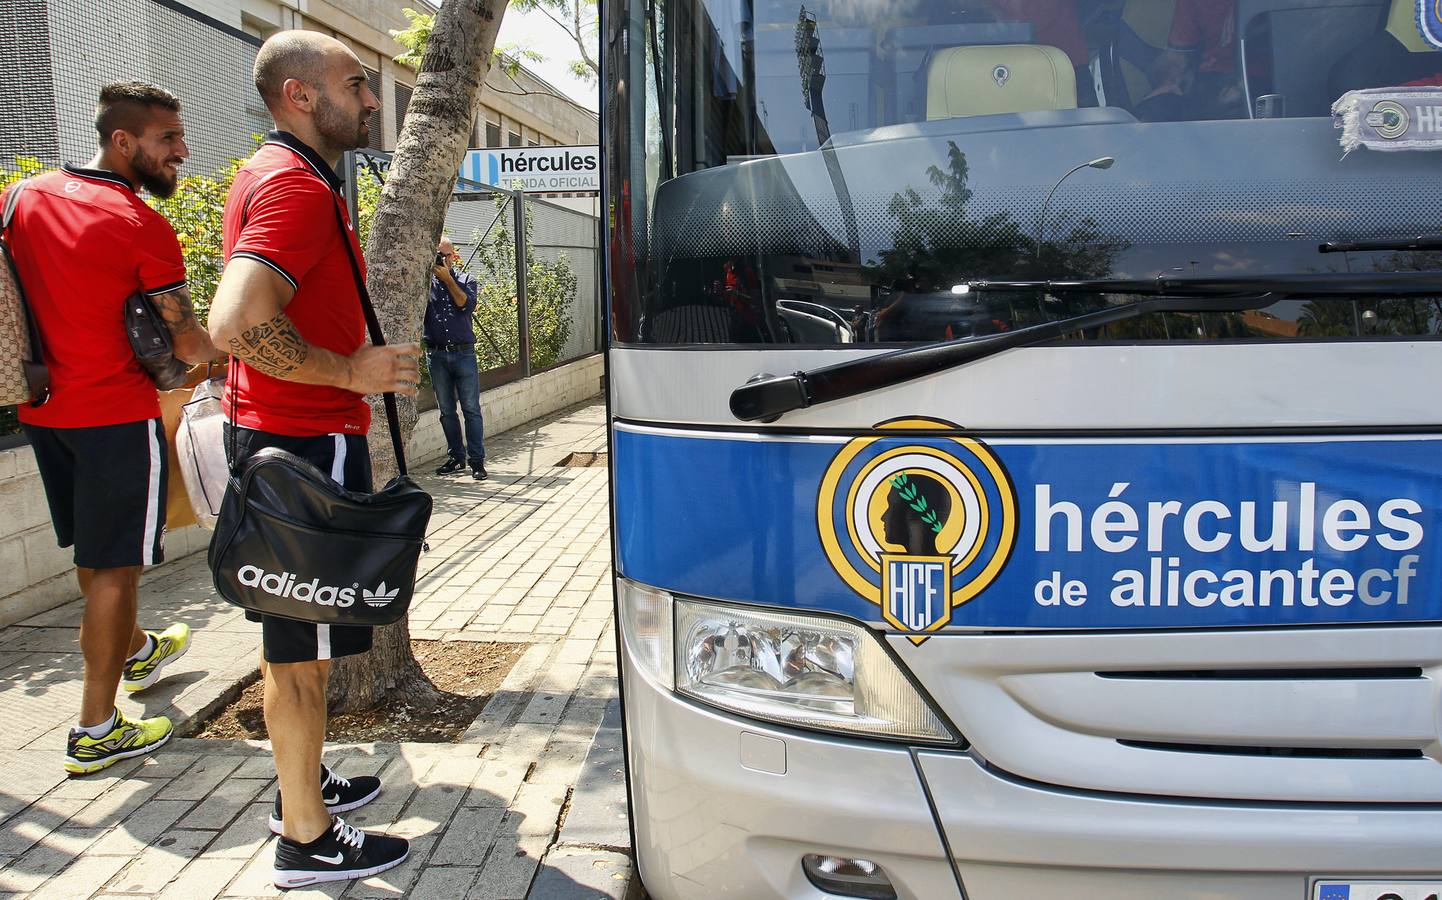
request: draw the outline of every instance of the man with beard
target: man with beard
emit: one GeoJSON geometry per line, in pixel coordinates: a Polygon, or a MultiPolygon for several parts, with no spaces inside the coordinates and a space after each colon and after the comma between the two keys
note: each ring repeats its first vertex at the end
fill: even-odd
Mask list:
{"type": "Polygon", "coordinates": [[[171,722],[163,716],[133,721],[114,707],[118,683],[135,692],[154,685],[162,668],[187,652],[190,630],[182,623],[158,633],[137,628],[138,585],[142,567],[162,561],[167,450],[156,388],[133,354],[123,320],[124,303],[138,291],[147,294],[170,327],[176,356],[189,363],[208,362],[216,353],[192,308],[180,246],[170,224],[136,195],[141,187],[162,198],[175,192],[179,167],[188,156],[178,99],[159,87],[134,81],[103,86],[95,115],[100,148],[85,167],[69,166],[24,181],[7,239],[36,323],[51,377],[51,395],[46,403],[20,405],[17,413],[34,452],[59,546],[74,546],[74,562],[85,605],[79,629],[85,676],[78,725],[69,732],[64,768],[73,775],[88,774],[159,747],[171,736],[171,722]]]}
{"type": "MultiPolygon", "coordinates": [[[[415,394],[419,379],[417,344],[366,345],[362,303],[352,274],[350,254],[363,263],[355,231],[348,219],[335,166],[345,151],[367,145],[369,116],[379,106],[355,54],[337,40],[314,32],[288,31],[272,36],[259,50],[254,67],[254,83],[278,126],[235,177],[224,213],[225,270],[210,312],[210,335],[234,357],[224,403],[236,423],[227,428],[227,444],[234,435],[236,464],[265,447],[278,447],[309,460],[349,490],[371,491],[371,468],[366,439],[371,417],[364,395],[388,392],[415,394]]],[[[331,659],[368,651],[373,637],[369,627],[318,624],[247,613],[262,625],[265,722],[272,742],[279,785],[269,825],[278,835],[273,876],[276,886],[290,887],[369,876],[400,864],[409,852],[405,839],[356,830],[335,815],[370,802],[382,787],[374,776],[343,779],[320,763],[327,718],[326,691],[331,659]]]]}

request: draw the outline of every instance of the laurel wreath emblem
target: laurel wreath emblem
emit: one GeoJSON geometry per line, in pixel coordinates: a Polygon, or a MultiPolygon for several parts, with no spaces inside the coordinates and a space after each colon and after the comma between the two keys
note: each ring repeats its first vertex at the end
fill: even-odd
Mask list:
{"type": "Polygon", "coordinates": [[[907,502],[911,509],[919,513],[923,522],[930,527],[934,534],[940,534],[942,530],[942,525],[935,510],[931,509],[925,497],[919,494],[919,488],[915,485],[910,483],[909,477],[903,471],[889,481],[891,485],[902,499],[907,502]]]}

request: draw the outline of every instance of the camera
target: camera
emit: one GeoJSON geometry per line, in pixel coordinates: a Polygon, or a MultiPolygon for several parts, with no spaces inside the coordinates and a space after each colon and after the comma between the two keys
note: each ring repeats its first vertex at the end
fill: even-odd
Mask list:
{"type": "Polygon", "coordinates": [[[441,267],[446,265],[446,256],[444,253],[437,251],[435,255],[434,266],[441,267]]]}

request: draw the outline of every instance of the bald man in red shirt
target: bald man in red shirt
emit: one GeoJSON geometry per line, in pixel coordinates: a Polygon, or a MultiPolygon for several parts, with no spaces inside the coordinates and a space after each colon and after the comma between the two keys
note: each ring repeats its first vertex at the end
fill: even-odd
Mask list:
{"type": "MultiPolygon", "coordinates": [[[[345,151],[368,145],[368,118],[378,106],[357,56],[338,40],[314,32],[287,31],[269,38],[259,51],[254,68],[255,85],[278,126],[236,176],[226,204],[223,239],[227,262],[210,314],[210,335],[236,359],[227,387],[226,408],[235,410],[236,464],[261,449],[275,446],[308,460],[349,490],[371,491],[371,469],[366,437],[371,417],[364,395],[393,392],[415,395],[419,379],[418,344],[367,345],[360,295],[350,268],[350,254],[362,259],[354,227],[348,220],[335,167],[345,151]]],[[[265,721],[272,742],[279,785],[269,825],[278,834],[273,883],[285,888],[368,876],[400,864],[408,854],[407,840],[350,827],[336,815],[370,802],[382,789],[377,777],[342,778],[320,763],[327,719],[326,692],[331,659],[365,652],[371,645],[371,628],[321,624],[258,615],[262,630],[265,721]]]]}

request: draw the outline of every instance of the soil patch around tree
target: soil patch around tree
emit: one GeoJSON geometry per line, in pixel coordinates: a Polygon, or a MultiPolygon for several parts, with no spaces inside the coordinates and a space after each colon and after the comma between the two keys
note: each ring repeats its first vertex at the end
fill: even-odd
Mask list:
{"type": "MultiPolygon", "coordinates": [[[[327,740],[334,742],[381,742],[454,743],[476,718],[529,644],[458,641],[412,640],[411,645],[419,664],[438,691],[432,703],[397,699],[371,710],[329,717],[327,740]]],[[[239,697],[210,717],[195,734],[197,738],[230,740],[267,739],[262,703],[262,685],[259,680],[245,688],[239,697]]]]}

